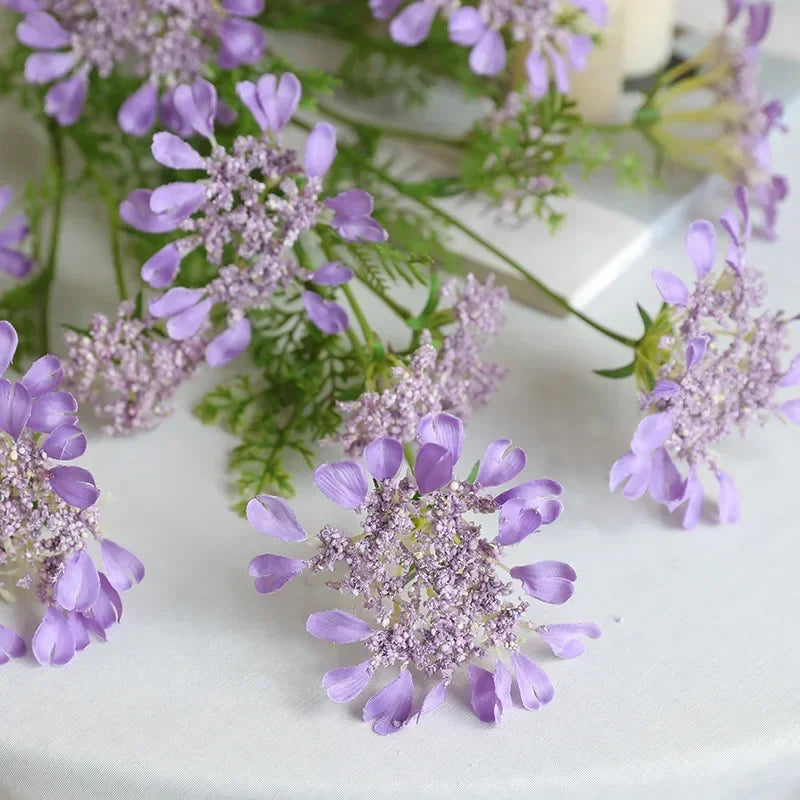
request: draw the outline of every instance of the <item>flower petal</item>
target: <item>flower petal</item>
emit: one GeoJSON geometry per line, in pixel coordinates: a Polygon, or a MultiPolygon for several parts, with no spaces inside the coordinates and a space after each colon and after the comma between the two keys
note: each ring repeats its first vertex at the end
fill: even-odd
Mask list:
{"type": "Polygon", "coordinates": [[[205,138],[210,139],[214,136],[214,123],[216,116],[218,102],[216,89],[213,84],[205,80],[198,79],[191,86],[183,84],[176,87],[172,96],[172,101],[176,110],[186,124],[190,126],[198,133],[205,138]]]}
{"type": "Polygon", "coordinates": [[[350,189],[326,200],[325,205],[337,214],[348,217],[355,218],[368,216],[372,213],[374,206],[373,198],[370,194],[360,189],[350,189]]]}
{"type": "Polygon", "coordinates": [[[662,412],[646,416],[639,424],[631,442],[631,450],[638,455],[645,455],[651,453],[665,442],[671,435],[673,431],[673,424],[670,412],[662,412]]]}
{"type": "Polygon", "coordinates": [[[153,288],[165,288],[171,284],[177,275],[182,261],[181,251],[175,242],[171,242],[160,249],[143,264],[141,270],[141,278],[153,288]]]}
{"type": "Polygon", "coordinates": [[[152,195],[152,191],[144,189],[137,189],[130,193],[126,199],[120,205],[119,210],[120,218],[132,227],[138,230],[150,233],[163,233],[175,230],[180,224],[182,220],[180,213],[173,215],[168,214],[160,215],[153,213],[150,207],[150,202],[152,195]]]}
{"type": "Polygon", "coordinates": [[[302,541],[307,538],[307,534],[298,521],[291,507],[283,498],[262,494],[249,501],[246,508],[246,517],[251,526],[260,533],[276,538],[288,541],[302,541]]]}
{"type": "Polygon", "coordinates": [[[658,290],[665,302],[672,305],[684,306],[688,303],[689,293],[688,289],[682,280],[670,272],[664,270],[654,269],[651,274],[658,290]]]}
{"type": "Polygon", "coordinates": [[[306,142],[304,160],[307,174],[313,177],[323,177],[328,171],[337,153],[336,140],[336,130],[328,122],[319,122],[310,132],[306,142]]]}
{"type": "Polygon", "coordinates": [[[223,9],[228,12],[239,16],[248,17],[255,17],[263,12],[265,5],[265,0],[223,0],[222,5],[223,9]]]}
{"type": "Polygon", "coordinates": [[[18,344],[18,337],[15,329],[10,322],[4,320],[0,322],[0,375],[4,374],[10,365],[15,354],[18,344]]]}
{"type": "Polygon", "coordinates": [[[100,592],[97,600],[92,607],[91,612],[92,618],[96,620],[104,631],[116,624],[121,620],[123,609],[121,599],[117,591],[110,583],[105,574],[99,572],[100,586],[100,592]]]}
{"type": "Polygon", "coordinates": [[[61,612],[54,607],[50,606],[32,638],[32,652],[39,663],[46,666],[62,666],[71,660],[75,652],[75,643],[68,622],[61,612]]]}
{"type": "Polygon", "coordinates": [[[349,321],[346,311],[336,302],[323,299],[320,295],[315,292],[309,290],[302,292],[302,301],[307,314],[312,323],[322,332],[329,335],[336,335],[348,329],[349,321]]]}
{"type": "Polygon", "coordinates": [[[699,220],[690,224],[685,241],[686,250],[695,268],[698,277],[702,278],[710,273],[716,260],[717,254],[716,232],[712,223],[706,220],[699,220]]]}
{"type": "Polygon", "coordinates": [[[378,480],[390,480],[395,477],[403,461],[404,453],[402,444],[397,440],[387,437],[380,437],[367,445],[364,451],[365,461],[368,469],[374,478],[378,480]]]}
{"type": "Polygon", "coordinates": [[[205,298],[195,305],[169,318],[166,325],[168,335],[175,341],[183,341],[192,337],[200,331],[207,322],[213,304],[211,298],[205,298]]]}
{"type": "Polygon", "coordinates": [[[446,413],[434,414],[429,413],[423,416],[420,420],[417,427],[417,436],[421,445],[432,442],[441,446],[448,450],[452,456],[453,466],[457,463],[462,453],[464,438],[464,430],[462,421],[457,417],[446,413]]]}
{"type": "Polygon", "coordinates": [[[448,19],[448,31],[450,41],[461,46],[474,46],[480,39],[486,30],[486,24],[478,9],[470,6],[463,6],[454,10],[448,19]]]}
{"type": "Polygon", "coordinates": [[[46,114],[55,118],[60,125],[65,127],[75,124],[81,115],[88,91],[88,78],[81,74],[76,74],[70,78],[52,86],[45,95],[44,109],[46,114]]]}
{"type": "Polygon", "coordinates": [[[288,582],[299,575],[306,567],[306,561],[271,554],[262,554],[252,559],[249,565],[248,572],[250,576],[256,578],[254,585],[257,592],[267,594],[277,592],[288,582]]]}
{"type": "Polygon", "coordinates": [[[142,581],[145,575],[145,567],[137,556],[113,541],[104,538],[101,542],[101,555],[104,567],[110,584],[118,591],[126,591],[142,581]]]}
{"type": "Polygon", "coordinates": [[[151,130],[155,124],[159,108],[157,87],[148,81],[124,101],[118,112],[117,119],[120,129],[127,134],[134,136],[143,136],[151,130]]]}
{"type": "Polygon", "coordinates": [[[512,702],[511,691],[513,680],[511,673],[502,661],[498,659],[495,668],[494,679],[495,695],[497,699],[497,720],[499,723],[501,714],[512,709],[512,702]]]}
{"type": "Polygon", "coordinates": [[[800,354],[793,359],[793,360],[790,366],[778,384],[781,387],[790,387],[800,384],[800,354]]]}
{"type": "Polygon", "coordinates": [[[76,610],[82,612],[88,611],[95,604],[100,592],[100,582],[98,573],[93,561],[85,549],[72,554],[65,563],[64,570],[57,582],[54,595],[56,603],[66,611],[76,610]]]}
{"type": "Polygon", "coordinates": [[[232,362],[249,346],[251,339],[251,324],[247,318],[242,318],[212,340],[206,348],[206,362],[213,367],[219,367],[232,362]]]}
{"type": "Polygon", "coordinates": [[[363,471],[359,465],[352,461],[342,461],[329,464],[322,464],[314,471],[314,481],[318,488],[332,501],[345,508],[356,509],[363,503],[368,491],[367,481],[363,471]]]}
{"type": "Polygon", "coordinates": [[[87,448],[86,436],[80,427],[71,423],[67,423],[59,426],[53,430],[47,438],[42,448],[47,455],[55,460],[66,461],[77,458],[84,454],[87,448]]]}
{"type": "Polygon", "coordinates": [[[447,695],[448,685],[447,681],[442,681],[428,692],[423,701],[417,715],[417,722],[419,722],[422,715],[431,712],[443,704],[447,695]]]}
{"type": "Polygon", "coordinates": [[[68,392],[58,391],[45,394],[33,401],[31,405],[30,417],[27,424],[28,428],[37,432],[50,433],[63,424],[73,424],[77,422],[76,414],[78,409],[78,403],[74,396],[68,392]]]}
{"type": "Polygon", "coordinates": [[[314,613],[309,616],[306,625],[306,631],[316,638],[335,643],[351,643],[362,640],[369,636],[373,631],[372,627],[362,620],[349,613],[336,609],[328,611],[314,613]]]}
{"type": "Polygon", "coordinates": [[[669,505],[680,500],[683,493],[683,480],[667,450],[659,447],[652,455],[649,489],[652,497],[656,502],[669,505]]]}
{"type": "Polygon", "coordinates": [[[100,493],[90,472],[82,468],[74,466],[57,466],[49,472],[51,487],[55,493],[67,503],[77,508],[88,508],[96,503],[100,493]]]}
{"type": "Polygon", "coordinates": [[[527,481],[502,493],[495,498],[498,505],[502,505],[509,500],[518,497],[522,497],[529,501],[534,499],[552,495],[559,496],[563,493],[563,489],[561,485],[550,479],[537,479],[535,480],[527,481]]]}
{"type": "Polygon", "coordinates": [[[511,449],[511,439],[499,439],[490,444],[481,460],[476,482],[480,485],[486,487],[498,486],[508,482],[514,478],[526,467],[526,453],[520,448],[511,449]]]}
{"type": "Polygon", "coordinates": [[[191,289],[183,287],[174,287],[161,296],[151,300],[148,307],[151,314],[158,318],[170,317],[183,311],[197,304],[203,296],[205,290],[199,289],[191,289]]]}
{"type": "Polygon", "coordinates": [[[42,11],[37,11],[28,14],[17,26],[16,31],[18,41],[28,47],[35,50],[53,50],[68,46],[71,42],[71,36],[52,15],[42,11]]]}
{"type": "Polygon", "coordinates": [[[24,66],[24,73],[26,81],[37,84],[44,84],[49,83],[62,77],[70,71],[75,63],[76,57],[75,52],[37,52],[28,56],[24,66]]]}
{"type": "Polygon", "coordinates": [[[521,581],[525,592],[529,595],[543,602],[554,604],[562,604],[571,598],[574,592],[574,582],[577,577],[573,568],[567,563],[556,561],[543,561],[523,566],[515,566],[510,571],[511,576],[521,581]]]}
{"type": "Polygon", "coordinates": [[[402,670],[398,677],[382,689],[367,702],[363,711],[363,719],[367,722],[374,720],[373,731],[381,735],[389,735],[397,732],[406,724],[411,715],[413,699],[413,680],[408,670],[402,670]]]}
{"type": "Polygon", "coordinates": [[[395,43],[409,47],[417,46],[426,39],[430,32],[432,24],[437,12],[437,5],[420,0],[412,3],[403,9],[391,22],[389,28],[390,36],[395,43]]]}
{"type": "Polygon", "coordinates": [[[592,639],[600,638],[601,632],[598,626],[593,623],[583,622],[585,623],[565,623],[539,626],[537,632],[543,640],[548,644],[555,655],[561,658],[570,659],[580,656],[585,650],[586,644],[578,637],[582,635],[592,639]]]}
{"type": "Polygon", "coordinates": [[[515,545],[539,529],[542,523],[541,515],[536,509],[529,506],[527,501],[521,497],[513,498],[502,505],[500,509],[498,525],[498,534],[494,541],[503,546],[515,545]]]}
{"type": "Polygon", "coordinates": [[[433,442],[429,442],[421,446],[416,458],[414,468],[414,474],[420,493],[426,494],[441,488],[452,481],[454,465],[452,453],[446,448],[433,442]]]}
{"type": "Polygon", "coordinates": [[[5,431],[16,441],[27,425],[31,414],[32,403],[28,392],[21,383],[12,383],[6,379],[0,379],[0,430],[5,431]]]}
{"type": "Polygon", "coordinates": [[[5,664],[12,658],[18,658],[22,656],[26,653],[26,645],[24,640],[13,630],[0,624],[0,665],[5,664]]]}
{"type": "Polygon", "coordinates": [[[34,362],[22,378],[20,382],[26,389],[32,401],[47,393],[56,390],[60,384],[63,377],[63,371],[59,359],[52,355],[45,355],[34,362]]]}
{"type": "Polygon", "coordinates": [[[235,17],[230,17],[223,22],[219,34],[220,45],[217,62],[218,66],[223,69],[233,69],[244,64],[252,64],[259,60],[263,54],[266,46],[266,38],[265,33],[261,26],[253,22],[235,17]]]}
{"type": "Polygon", "coordinates": [[[338,668],[329,671],[323,676],[321,684],[327,691],[328,696],[333,702],[344,703],[352,701],[367,687],[372,677],[369,659],[355,666],[338,668]]]}
{"type": "Polygon", "coordinates": [[[474,712],[481,721],[489,723],[499,722],[500,716],[495,690],[494,676],[488,670],[469,664],[468,669],[471,691],[471,704],[474,712]]]}
{"type": "Polygon", "coordinates": [[[196,211],[205,200],[206,189],[202,183],[188,182],[174,182],[157,187],[153,192],[150,198],[150,207],[152,212],[157,215],[168,214],[168,215],[181,214],[186,218],[196,211]]]}
{"type": "Polygon", "coordinates": [[[501,34],[496,30],[489,28],[471,50],[468,61],[470,69],[474,74],[484,76],[495,76],[505,68],[507,58],[505,44],[501,34]]]}
{"type": "Polygon", "coordinates": [[[175,169],[204,169],[204,160],[196,150],[181,138],[172,133],[166,132],[159,132],[154,135],[151,148],[154,159],[160,164],[175,169]]]}
{"type": "Polygon", "coordinates": [[[534,99],[538,99],[546,95],[549,88],[549,76],[547,63],[541,53],[532,48],[525,61],[525,67],[529,85],[529,92],[534,99]]]}
{"type": "Polygon", "coordinates": [[[311,279],[314,283],[326,286],[337,286],[348,282],[353,279],[354,273],[352,269],[339,261],[332,261],[323,265],[312,274],[311,279]]]}
{"type": "Polygon", "coordinates": [[[720,487],[719,506],[719,513],[720,523],[725,524],[733,524],[739,521],[740,517],[740,496],[737,488],[731,476],[721,470],[717,470],[716,475],[720,487]]]}
{"type": "Polygon", "coordinates": [[[788,401],[779,406],[779,411],[785,415],[789,420],[799,425],[800,425],[800,399],[796,399],[794,400],[788,401]]]}
{"type": "Polygon", "coordinates": [[[622,491],[623,496],[632,500],[636,500],[642,497],[650,484],[652,458],[651,454],[638,455],[629,451],[612,465],[610,476],[610,491],[615,491],[623,482],[628,480],[622,491]]]}
{"type": "Polygon", "coordinates": [[[551,702],[555,694],[553,685],[546,673],[536,663],[519,653],[513,653],[511,657],[523,706],[528,710],[538,710],[541,706],[551,702]]]}

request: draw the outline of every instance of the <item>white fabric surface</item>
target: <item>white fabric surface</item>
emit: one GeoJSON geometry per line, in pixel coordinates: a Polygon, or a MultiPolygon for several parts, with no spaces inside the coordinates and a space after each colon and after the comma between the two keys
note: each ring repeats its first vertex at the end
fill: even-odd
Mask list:
{"type": "MultiPolygon", "coordinates": [[[[477,457],[489,439],[508,434],[529,451],[528,477],[551,476],[565,483],[566,512],[558,525],[518,547],[517,562],[554,557],[574,563],[579,575],[576,595],[565,607],[540,609],[541,621],[596,620],[605,634],[574,662],[540,657],[556,686],[556,701],[538,714],[515,709],[496,729],[477,722],[461,681],[445,705],[420,726],[383,740],[358,718],[361,702],[335,706],[318,685],[323,671],[359,659],[358,645],[339,647],[314,640],[303,631],[308,612],[335,606],[339,598],[315,582],[296,581],[275,597],[255,594],[245,569],[252,555],[276,548],[230,511],[225,460],[233,439],[214,428],[203,428],[188,412],[202,390],[196,382],[180,393],[178,413],[157,432],[122,441],[94,436],[85,463],[97,473],[107,534],[139,553],[149,568],[145,583],[125,595],[125,616],[106,645],[94,645],[61,670],[43,669],[27,658],[2,668],[3,713],[0,728],[0,797],[27,800],[56,798],[178,800],[349,798],[616,798],[800,798],[800,608],[797,458],[800,431],[774,424],[726,447],[726,465],[744,491],[743,522],[732,528],[706,523],[690,534],[674,527],[653,503],[630,503],[606,489],[607,466],[625,450],[637,418],[631,383],[600,380],[590,370],[621,365],[627,354],[573,320],[561,321],[515,306],[496,350],[513,372],[490,408],[477,414],[469,426],[465,461],[477,457]]],[[[99,304],[111,309],[111,281],[85,289],[85,276],[104,274],[105,250],[96,219],[70,214],[55,318],[78,324],[99,304]]],[[[636,334],[636,299],[656,307],[648,269],[667,266],[689,276],[680,230],[665,239],[590,310],[604,321],[636,334]]],[[[770,274],[772,304],[799,310],[800,192],[786,202],[778,244],[754,244],[751,259],[770,274]]],[[[299,481],[298,516],[310,531],[340,515],[314,491],[306,476],[299,481]]],[[[800,150],[789,136],[777,143],[775,157],[797,186],[800,181],[800,150]]],[[[706,198],[693,216],[716,217],[726,204],[719,196],[706,198]]],[[[800,128],[800,107],[788,119],[800,128]]]]}

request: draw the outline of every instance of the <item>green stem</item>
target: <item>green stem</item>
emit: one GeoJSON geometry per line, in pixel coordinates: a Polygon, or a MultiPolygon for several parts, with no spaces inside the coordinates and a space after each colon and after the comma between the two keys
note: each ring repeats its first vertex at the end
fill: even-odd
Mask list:
{"type": "Polygon", "coordinates": [[[400,193],[411,198],[449,225],[459,230],[475,242],[495,255],[524,277],[540,291],[558,306],[579,319],[600,333],[628,347],[636,348],[638,344],[637,340],[626,337],[602,325],[571,305],[567,299],[551,289],[519,263],[451,215],[426,199],[407,192],[403,184],[381,169],[372,165],[363,165],[369,171],[400,193]]]}
{"type": "Polygon", "coordinates": [[[128,299],[128,295],[122,261],[121,248],[119,234],[120,228],[118,206],[112,199],[107,198],[107,205],[109,221],[109,237],[116,284],[119,298],[121,302],[128,299]]]}
{"type": "Polygon", "coordinates": [[[377,123],[366,120],[359,120],[321,103],[317,105],[321,112],[332,119],[355,129],[362,128],[370,128],[378,130],[384,135],[391,138],[408,140],[414,142],[426,142],[449,147],[462,148],[466,145],[467,141],[465,137],[450,137],[415,131],[377,123]]]}
{"type": "Polygon", "coordinates": [[[372,351],[374,347],[374,333],[367,321],[365,316],[350,287],[346,284],[342,284],[340,288],[346,297],[358,322],[369,351],[372,351]]]}
{"type": "Polygon", "coordinates": [[[410,310],[387,295],[378,287],[369,282],[359,281],[371,291],[399,316],[404,320],[411,319],[414,315],[410,310]]]}
{"type": "Polygon", "coordinates": [[[43,272],[45,283],[40,311],[41,338],[40,343],[40,351],[46,354],[49,350],[49,322],[50,292],[55,272],[58,253],[63,208],[64,192],[64,158],[63,143],[59,126],[51,119],[48,124],[48,133],[53,153],[53,162],[55,182],[55,193],[49,250],[43,272]]]}

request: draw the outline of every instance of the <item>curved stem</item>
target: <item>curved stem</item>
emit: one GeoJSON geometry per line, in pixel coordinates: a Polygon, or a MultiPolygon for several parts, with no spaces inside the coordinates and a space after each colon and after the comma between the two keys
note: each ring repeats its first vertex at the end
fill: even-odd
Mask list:
{"type": "Polygon", "coordinates": [[[346,297],[357,320],[366,344],[369,350],[372,351],[374,346],[374,334],[370,326],[367,321],[365,316],[352,291],[347,284],[342,284],[340,288],[346,297]]]}
{"type": "Polygon", "coordinates": [[[42,272],[45,283],[40,311],[41,338],[40,347],[42,353],[47,353],[49,349],[49,321],[50,291],[55,272],[60,236],[64,195],[64,159],[63,142],[60,130],[55,122],[51,120],[48,125],[48,132],[53,152],[53,163],[55,182],[55,193],[50,241],[46,263],[42,272]]]}
{"type": "Polygon", "coordinates": [[[121,302],[128,299],[128,295],[125,277],[123,268],[119,235],[119,215],[116,203],[112,201],[107,202],[109,221],[109,237],[116,284],[119,297],[121,302]]]}

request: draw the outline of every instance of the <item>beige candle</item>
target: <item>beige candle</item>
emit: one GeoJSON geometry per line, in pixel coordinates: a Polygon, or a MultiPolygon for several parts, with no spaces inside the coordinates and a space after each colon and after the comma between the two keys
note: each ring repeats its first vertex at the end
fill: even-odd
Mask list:
{"type": "Polygon", "coordinates": [[[572,86],[569,95],[577,101],[579,111],[588,122],[604,122],[613,118],[618,108],[623,86],[623,68],[625,40],[625,16],[627,12],[626,0],[608,0],[609,12],[609,25],[598,32],[602,35],[602,43],[591,52],[586,69],[581,72],[573,72],[571,76],[572,86]]]}
{"type": "Polygon", "coordinates": [[[625,20],[624,72],[627,77],[643,77],[651,74],[662,68],[668,61],[671,53],[676,12],[676,0],[626,0],[625,20]]]}

